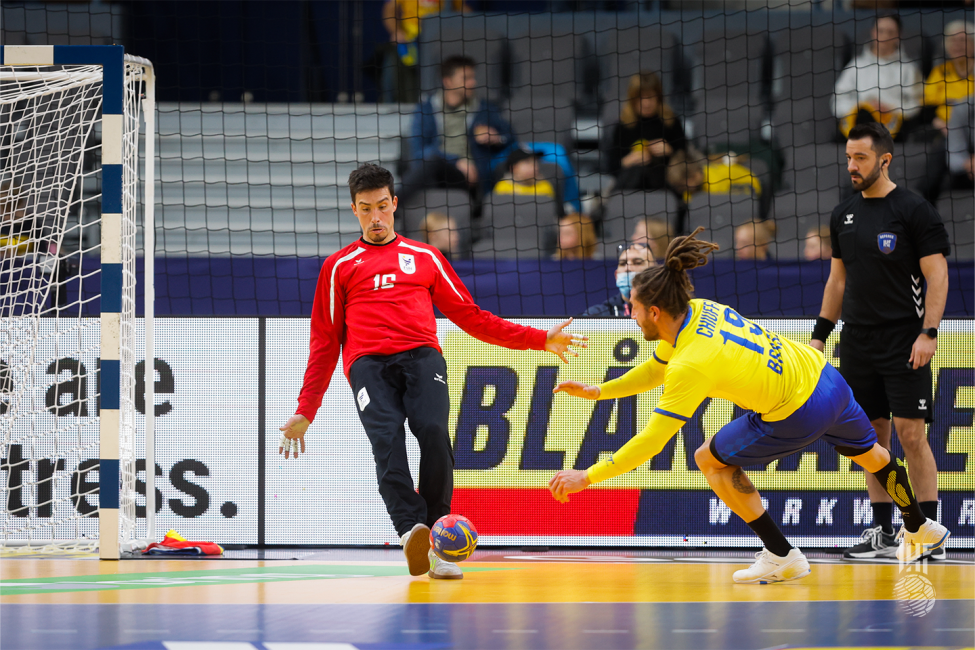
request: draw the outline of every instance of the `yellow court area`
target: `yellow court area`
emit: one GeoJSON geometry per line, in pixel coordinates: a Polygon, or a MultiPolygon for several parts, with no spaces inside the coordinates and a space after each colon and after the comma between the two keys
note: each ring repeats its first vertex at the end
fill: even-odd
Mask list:
{"type": "MultiPolygon", "coordinates": [[[[812,575],[794,582],[769,585],[737,585],[731,579],[732,572],[750,564],[744,558],[740,563],[686,562],[678,561],[645,562],[622,556],[617,563],[609,556],[532,555],[532,561],[517,561],[517,554],[508,559],[501,555],[481,553],[481,558],[462,564],[467,573],[464,581],[441,581],[398,575],[330,579],[326,590],[318,580],[217,584],[202,582],[194,585],[92,592],[84,591],[9,596],[5,589],[0,603],[183,603],[350,604],[373,603],[399,604],[422,603],[563,603],[596,602],[607,603],[845,601],[891,600],[901,573],[897,564],[863,564],[835,563],[814,565],[812,575]],[[585,561],[585,557],[599,557],[598,561],[585,561]]],[[[273,572],[283,567],[364,569],[404,570],[404,564],[397,560],[345,561],[334,563],[286,561],[166,560],[105,562],[84,560],[1,560],[2,580],[54,579],[67,576],[97,576],[104,579],[138,574],[211,573],[218,576],[229,569],[250,569],[273,572]]],[[[924,575],[935,587],[938,599],[950,600],[972,598],[975,593],[975,564],[927,565],[924,575]]]]}

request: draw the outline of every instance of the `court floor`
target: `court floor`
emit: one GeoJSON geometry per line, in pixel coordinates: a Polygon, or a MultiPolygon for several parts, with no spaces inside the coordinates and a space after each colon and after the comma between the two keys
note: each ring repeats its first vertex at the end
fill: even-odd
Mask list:
{"type": "Polygon", "coordinates": [[[662,649],[885,648],[975,648],[975,564],[971,553],[950,552],[947,561],[903,568],[894,561],[848,563],[831,554],[808,553],[814,566],[811,576],[788,584],[736,585],[730,573],[751,563],[751,554],[740,552],[675,552],[482,550],[464,564],[465,580],[442,582],[408,575],[400,550],[306,550],[228,551],[225,559],[145,559],[102,562],[90,556],[50,559],[20,557],[0,559],[0,646],[4,650],[84,650],[100,648],[135,650],[342,650],[658,648],[662,649]]]}

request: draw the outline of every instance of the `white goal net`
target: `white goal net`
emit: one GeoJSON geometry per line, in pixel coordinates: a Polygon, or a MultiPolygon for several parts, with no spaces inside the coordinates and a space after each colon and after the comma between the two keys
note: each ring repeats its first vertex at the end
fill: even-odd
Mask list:
{"type": "MultiPolygon", "coordinates": [[[[136,521],[136,466],[145,446],[136,440],[136,254],[140,183],[140,140],[153,135],[142,130],[146,88],[153,81],[150,62],[126,55],[121,75],[111,64],[12,64],[9,46],[0,69],[0,437],[2,441],[0,512],[0,548],[4,551],[90,551],[99,546],[103,558],[138,547],[136,521]]],[[[41,63],[58,62],[52,48],[18,48],[21,60],[41,51],[41,63]]]]}

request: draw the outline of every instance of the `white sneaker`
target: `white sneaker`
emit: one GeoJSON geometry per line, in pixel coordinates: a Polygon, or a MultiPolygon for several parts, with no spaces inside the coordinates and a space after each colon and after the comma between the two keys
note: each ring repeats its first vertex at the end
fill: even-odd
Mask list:
{"type": "Polygon", "coordinates": [[[897,557],[899,561],[906,563],[915,562],[923,556],[930,554],[937,549],[943,547],[950,534],[946,527],[928,518],[915,534],[902,527],[898,535],[902,539],[897,551],[897,557]]]}
{"type": "Polygon", "coordinates": [[[457,564],[445,561],[438,557],[431,548],[428,553],[429,565],[428,577],[435,579],[457,580],[464,578],[461,570],[457,564]]]}
{"type": "Polygon", "coordinates": [[[428,570],[429,566],[427,558],[427,552],[430,548],[430,528],[424,524],[418,522],[409,532],[402,536],[400,542],[407,560],[410,574],[418,577],[428,570]]]}
{"type": "Polygon", "coordinates": [[[793,548],[786,557],[779,557],[764,549],[755,555],[757,561],[748,568],[734,572],[733,579],[736,583],[747,584],[775,582],[793,580],[804,577],[811,572],[808,561],[798,548],[793,548]]]}

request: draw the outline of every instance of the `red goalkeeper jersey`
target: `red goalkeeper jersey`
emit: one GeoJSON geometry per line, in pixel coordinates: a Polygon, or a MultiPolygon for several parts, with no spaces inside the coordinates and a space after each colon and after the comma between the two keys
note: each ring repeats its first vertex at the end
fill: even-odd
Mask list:
{"type": "Polygon", "coordinates": [[[544,350],[547,335],[544,331],[511,323],[479,308],[445,257],[435,247],[397,236],[390,242],[380,245],[359,240],[327,258],[320,273],[311,317],[310,352],[297,412],[312,421],[318,411],[342,350],[346,378],[354,361],[363,355],[390,355],[421,347],[431,347],[440,351],[433,306],[473,337],[485,342],[513,349],[544,350]]]}

